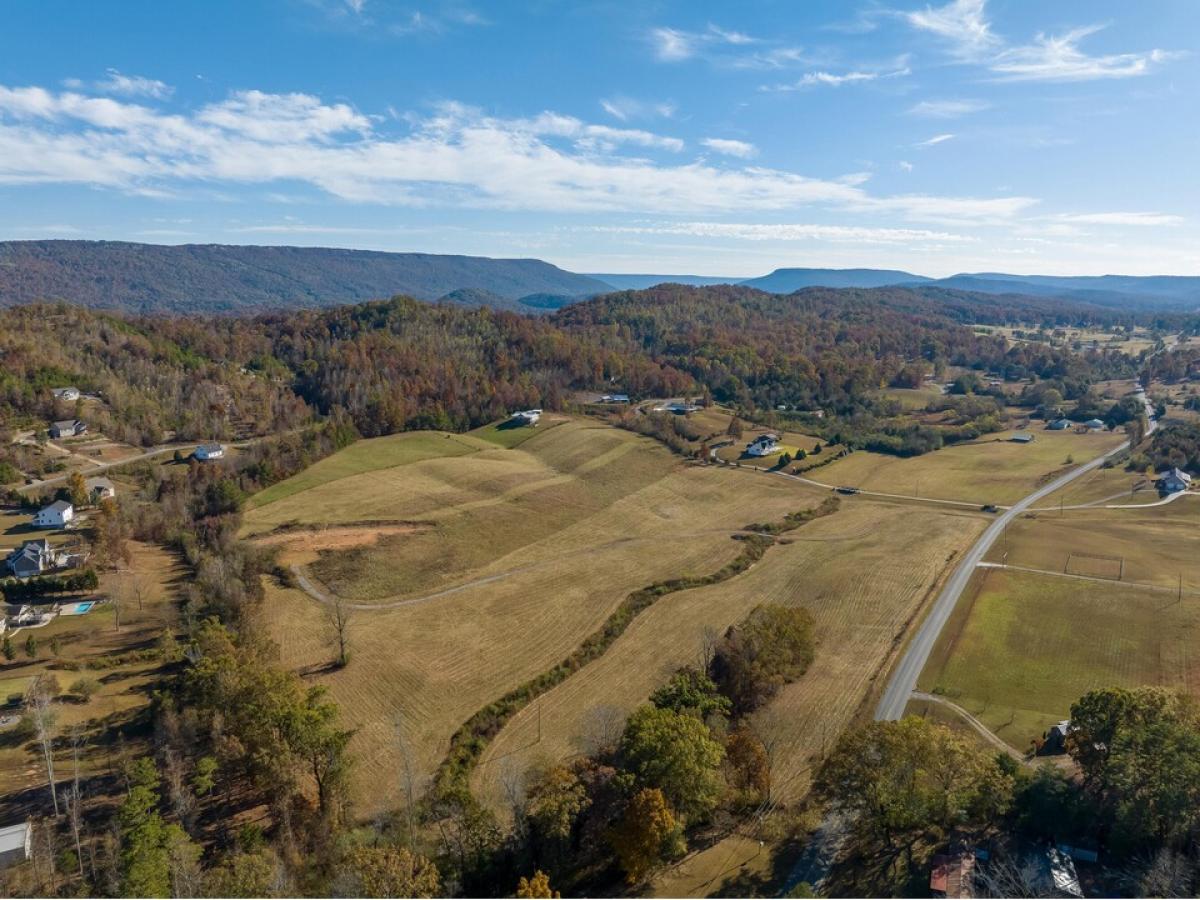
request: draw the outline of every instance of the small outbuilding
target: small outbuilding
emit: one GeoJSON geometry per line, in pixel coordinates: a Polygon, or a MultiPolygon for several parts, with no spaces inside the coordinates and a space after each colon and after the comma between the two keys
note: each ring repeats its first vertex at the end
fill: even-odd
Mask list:
{"type": "Polygon", "coordinates": [[[1065,742],[1071,728],[1069,720],[1063,720],[1053,726],[1045,732],[1041,753],[1047,755],[1054,755],[1061,754],[1066,752],[1065,742]]]}
{"type": "Polygon", "coordinates": [[[56,400],[67,402],[72,402],[80,399],[81,393],[78,388],[71,386],[52,389],[52,393],[56,400]]]}
{"type": "Polygon", "coordinates": [[[974,879],[976,860],[974,853],[964,852],[952,854],[938,854],[933,857],[929,885],[931,896],[938,898],[970,898],[975,896],[974,879]]]}
{"type": "Polygon", "coordinates": [[[98,505],[103,499],[115,497],[116,491],[114,483],[109,479],[102,477],[95,477],[86,479],[85,486],[92,503],[98,505]]]}
{"type": "Polygon", "coordinates": [[[46,528],[63,528],[74,519],[75,513],[74,507],[70,502],[63,500],[57,500],[39,510],[35,515],[32,523],[35,527],[46,528]]]}
{"type": "Polygon", "coordinates": [[[223,445],[219,443],[214,442],[200,445],[193,451],[193,457],[199,461],[209,461],[223,458],[225,454],[225,449],[223,445]]]}
{"type": "Polygon", "coordinates": [[[1160,490],[1167,495],[1188,490],[1192,481],[1192,475],[1178,468],[1177,466],[1160,474],[1159,483],[1160,490]]]}
{"type": "Polygon", "coordinates": [[[1103,430],[1106,426],[1102,420],[1094,418],[1083,423],[1086,428],[1090,431],[1094,431],[1103,430]]]}
{"type": "Polygon", "coordinates": [[[1070,420],[1063,418],[1059,418],[1052,421],[1046,426],[1047,430],[1058,431],[1067,430],[1070,426],[1070,420]]]}
{"type": "Polygon", "coordinates": [[[630,402],[630,398],[628,394],[608,394],[601,397],[601,402],[611,404],[627,404],[630,402]]]}
{"type": "Polygon", "coordinates": [[[1020,432],[1013,435],[1010,439],[1011,442],[1022,444],[1027,444],[1033,442],[1035,438],[1035,435],[1029,432],[1020,432]]]}
{"type": "Polygon", "coordinates": [[[0,869],[31,859],[31,838],[32,834],[30,823],[26,822],[0,827],[0,869]]]}

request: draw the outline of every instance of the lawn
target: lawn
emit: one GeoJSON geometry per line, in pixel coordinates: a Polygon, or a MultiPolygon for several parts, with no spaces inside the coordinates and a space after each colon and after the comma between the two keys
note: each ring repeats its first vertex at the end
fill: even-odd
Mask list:
{"type": "Polygon", "coordinates": [[[1035,440],[1027,445],[1010,441],[1014,431],[981,437],[977,442],[958,444],[918,456],[905,458],[863,451],[858,451],[820,470],[814,477],[829,485],[846,485],[880,492],[981,503],[1011,504],[1070,466],[1081,464],[1120,444],[1125,436],[1118,433],[1075,434],[1068,432],[1052,432],[1034,428],[1035,440]]]}
{"type": "Polygon", "coordinates": [[[1185,596],[1181,602],[1169,592],[1149,591],[1116,583],[1111,585],[1001,570],[981,572],[944,632],[919,682],[921,690],[941,693],[967,709],[1014,747],[1022,751],[1051,724],[1068,717],[1071,704],[1088,690],[1106,686],[1160,685],[1185,688],[1200,693],[1200,658],[1194,653],[1200,639],[1200,596],[1185,596]]]}
{"type": "MultiPolygon", "coordinates": [[[[124,597],[119,631],[113,605],[106,603],[81,616],[55,618],[45,627],[9,632],[18,655],[11,663],[0,659],[0,705],[25,689],[40,673],[54,675],[64,695],[75,681],[84,676],[100,683],[96,694],[85,704],[66,697],[55,704],[55,732],[60,736],[76,725],[83,726],[85,740],[81,756],[81,773],[114,772],[121,763],[120,753],[145,753],[148,723],[145,714],[161,674],[158,660],[111,665],[107,661],[116,655],[152,646],[164,629],[178,620],[175,582],[184,576],[178,560],[162,548],[131,542],[132,560],[127,576],[102,575],[99,595],[109,597],[118,592],[124,597]],[[37,639],[37,656],[31,659],[24,650],[26,638],[32,634],[37,639]],[[114,753],[114,740],[118,732],[126,749],[114,753]]],[[[0,731],[0,795],[10,798],[7,805],[0,803],[0,813],[7,818],[27,815],[29,809],[8,808],[23,790],[44,785],[44,770],[39,748],[10,730],[0,731]]],[[[59,740],[55,759],[60,778],[72,770],[68,741],[59,740]]]]}
{"type": "Polygon", "coordinates": [[[471,436],[502,447],[515,448],[531,438],[545,432],[545,431],[568,420],[564,417],[544,414],[536,426],[530,426],[515,424],[511,420],[484,426],[467,433],[471,436]]]}

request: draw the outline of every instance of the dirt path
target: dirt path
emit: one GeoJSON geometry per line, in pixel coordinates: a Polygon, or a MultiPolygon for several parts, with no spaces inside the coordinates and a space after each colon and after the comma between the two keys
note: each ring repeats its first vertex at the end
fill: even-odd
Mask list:
{"type": "Polygon", "coordinates": [[[962,707],[939,695],[922,692],[912,692],[911,699],[934,703],[949,709],[995,747],[1023,765],[1032,767],[1035,763],[991,731],[977,718],[962,707]]]}

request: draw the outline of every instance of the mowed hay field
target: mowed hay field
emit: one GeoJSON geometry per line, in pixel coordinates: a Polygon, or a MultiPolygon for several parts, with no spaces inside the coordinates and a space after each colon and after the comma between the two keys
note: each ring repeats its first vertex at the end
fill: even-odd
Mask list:
{"type": "Polygon", "coordinates": [[[1010,441],[1014,431],[981,437],[977,442],[953,445],[934,452],[908,458],[858,451],[820,470],[816,477],[825,484],[851,486],[866,490],[968,502],[1007,504],[1015,502],[1072,464],[1081,464],[1121,444],[1125,439],[1122,433],[1075,434],[1034,429],[1035,440],[1027,445],[1010,441]]]}
{"type": "MultiPolygon", "coordinates": [[[[814,521],[789,534],[747,573],[720,584],[666,596],[639,616],[608,652],[518,714],[490,746],[475,777],[477,792],[500,806],[500,786],[508,771],[522,771],[534,762],[566,758],[584,751],[599,722],[621,719],[664,683],[677,667],[699,662],[704,628],[721,631],[744,618],[756,604],[800,605],[811,611],[817,623],[819,643],[815,663],[801,680],[785,688],[759,715],[759,725],[779,749],[773,777],[780,797],[793,800],[807,788],[810,757],[829,748],[855,713],[934,584],[984,527],[985,519],[976,513],[934,510],[851,498],[834,514],[814,521]]],[[[749,485],[767,477],[741,473],[740,481],[749,485]]]]}
{"type": "MultiPolygon", "coordinates": [[[[1006,536],[994,544],[986,559],[1030,569],[1108,577],[1112,573],[1127,582],[1177,588],[1181,580],[1184,591],[1200,591],[1200,497],[1185,496],[1166,505],[1137,509],[1087,509],[1043,512],[1020,517],[1008,527],[1006,536]]],[[[1078,591],[1090,590],[1089,583],[1072,582],[1078,591]]]]}
{"type": "Polygon", "coordinates": [[[978,717],[988,728],[1022,752],[1053,723],[1069,717],[1070,705],[1088,690],[1108,686],[1164,685],[1200,693],[1200,596],[1186,593],[1181,601],[1171,592],[1004,570],[982,570],[955,612],[919,681],[920,689],[943,694],[978,717]]]}
{"type": "Polygon", "coordinates": [[[443,756],[453,731],[477,709],[559,661],[600,625],[628,593],[656,580],[713,571],[739,554],[731,534],[750,522],[776,520],[792,511],[817,505],[827,494],[777,477],[689,465],[648,439],[593,423],[570,420],[511,449],[489,449],[444,460],[423,460],[373,473],[384,480],[349,504],[332,488],[354,486],[357,474],[251,511],[250,528],[273,528],[268,512],[283,503],[292,507],[277,520],[430,520],[435,526],[385,537],[368,548],[380,558],[371,565],[406,567],[411,556],[382,554],[379,548],[417,542],[432,559],[431,577],[442,559],[453,566],[451,579],[434,579],[437,590],[383,597],[354,611],[350,626],[351,663],[341,671],[324,670],[331,657],[324,607],[301,591],[269,584],[264,616],[286,663],[328,686],[355,734],[355,798],[363,814],[401,805],[401,753],[396,726],[401,725],[419,781],[426,782],[443,756]]]}

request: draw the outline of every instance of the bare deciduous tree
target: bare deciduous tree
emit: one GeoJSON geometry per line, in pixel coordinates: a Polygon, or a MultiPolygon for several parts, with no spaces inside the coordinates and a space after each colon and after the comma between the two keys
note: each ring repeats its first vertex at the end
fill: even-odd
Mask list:
{"type": "Polygon", "coordinates": [[[582,750],[590,756],[597,756],[614,748],[619,740],[624,728],[625,714],[619,707],[604,704],[590,708],[584,716],[578,740],[582,750]]]}
{"type": "Polygon", "coordinates": [[[52,706],[53,698],[51,685],[49,681],[40,675],[31,688],[27,697],[26,706],[34,725],[36,737],[42,748],[55,817],[59,816],[59,809],[55,778],[53,751],[53,731],[55,715],[52,706]]]}
{"type": "Polygon", "coordinates": [[[335,665],[340,668],[345,667],[349,663],[350,653],[348,629],[353,610],[340,596],[334,595],[327,609],[331,643],[336,651],[335,665]]]}

